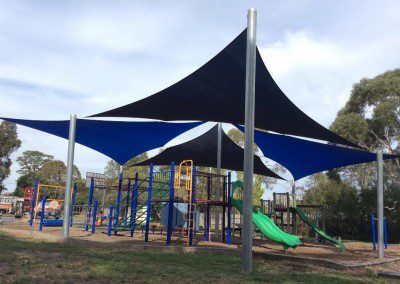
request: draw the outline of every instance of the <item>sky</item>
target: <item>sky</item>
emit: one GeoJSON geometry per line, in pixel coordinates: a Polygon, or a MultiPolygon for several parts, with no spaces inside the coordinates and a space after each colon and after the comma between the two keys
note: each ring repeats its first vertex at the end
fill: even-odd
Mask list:
{"type": "MultiPolygon", "coordinates": [[[[278,84],[290,99],[312,118],[327,127],[332,123],[338,110],[344,105],[350,94],[352,85],[364,77],[373,77],[387,70],[400,67],[400,31],[400,2],[396,0],[390,1],[300,1],[133,1],[10,1],[0,0],[0,116],[34,119],[68,119],[71,112],[83,117],[129,103],[150,95],[178,81],[204,64],[236,37],[246,26],[247,9],[252,6],[258,10],[257,43],[267,67],[278,84]]],[[[23,127],[18,127],[18,133],[23,145],[12,157],[13,161],[12,172],[5,184],[9,190],[14,190],[18,167],[14,160],[25,150],[40,150],[66,162],[67,141],[23,127]]],[[[75,162],[83,174],[88,171],[102,172],[109,158],[77,144],[75,162]]]]}

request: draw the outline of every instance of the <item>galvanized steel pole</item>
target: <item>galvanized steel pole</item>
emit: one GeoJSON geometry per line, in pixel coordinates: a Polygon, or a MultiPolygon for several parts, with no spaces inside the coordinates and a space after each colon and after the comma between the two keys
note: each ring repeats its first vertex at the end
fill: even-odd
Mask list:
{"type": "Polygon", "coordinates": [[[384,236],[383,231],[383,221],[384,217],[383,208],[383,154],[382,150],[379,150],[377,154],[377,202],[378,234],[378,258],[382,259],[384,257],[383,248],[383,240],[384,236]]]}
{"type": "Polygon", "coordinates": [[[243,199],[243,221],[242,244],[242,271],[246,273],[250,273],[252,269],[252,223],[253,201],[253,180],[254,150],[254,121],[255,103],[256,53],[256,35],[257,13],[256,9],[252,8],[248,10],[247,40],[246,59],[246,75],[245,98],[245,132],[244,155],[244,175],[243,182],[244,186],[243,199]]]}
{"type": "Polygon", "coordinates": [[[64,209],[63,232],[63,238],[68,240],[69,236],[70,212],[71,208],[71,191],[73,179],[73,175],[74,153],[75,144],[76,124],[76,115],[72,115],[70,116],[69,139],[68,149],[67,166],[67,170],[66,183],[64,199],[64,209]]]}

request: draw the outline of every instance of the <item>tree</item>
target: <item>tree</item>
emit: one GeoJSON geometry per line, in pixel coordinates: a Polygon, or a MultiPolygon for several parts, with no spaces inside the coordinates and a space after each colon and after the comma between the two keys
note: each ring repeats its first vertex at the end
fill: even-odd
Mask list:
{"type": "Polygon", "coordinates": [[[48,155],[39,151],[24,151],[22,155],[16,159],[17,163],[19,164],[20,168],[17,172],[21,175],[29,175],[36,174],[38,170],[42,168],[45,163],[54,159],[54,157],[50,155],[48,155]]]}
{"type": "MultiPolygon", "coordinates": [[[[371,79],[364,78],[354,85],[349,99],[343,108],[339,111],[335,120],[331,126],[331,130],[371,151],[382,149],[389,154],[399,154],[400,147],[400,68],[383,73],[371,79]]],[[[334,230],[334,234],[357,239],[366,240],[370,239],[370,220],[371,214],[375,214],[376,204],[376,163],[371,163],[355,165],[330,171],[325,175],[321,174],[311,177],[303,198],[303,202],[319,202],[327,208],[328,214],[327,226],[334,230]]],[[[396,159],[384,162],[384,191],[385,215],[387,222],[389,240],[398,242],[400,238],[397,233],[400,228],[400,197],[400,161],[396,159]]]]}
{"type": "Polygon", "coordinates": [[[21,142],[18,138],[17,132],[17,128],[15,124],[8,122],[4,121],[0,123],[0,194],[5,188],[3,183],[5,179],[7,179],[10,174],[10,170],[12,163],[10,156],[14,152],[21,146],[21,142]]]}
{"type": "Polygon", "coordinates": [[[116,162],[113,160],[109,160],[107,163],[106,167],[104,169],[104,173],[107,179],[113,179],[118,178],[120,171],[120,165],[116,162]]]}
{"type": "MultiPolygon", "coordinates": [[[[55,161],[47,161],[38,172],[38,175],[41,181],[50,184],[56,184],[65,183],[66,181],[66,174],[67,168],[64,162],[57,160],[53,160],[55,161]]],[[[76,180],[81,179],[81,175],[78,168],[74,165],[73,168],[73,178],[76,180]]]]}

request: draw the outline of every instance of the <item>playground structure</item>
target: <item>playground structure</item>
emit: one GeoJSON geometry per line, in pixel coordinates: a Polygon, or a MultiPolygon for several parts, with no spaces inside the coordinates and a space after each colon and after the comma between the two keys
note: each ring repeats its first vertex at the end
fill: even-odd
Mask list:
{"type": "Polygon", "coordinates": [[[319,205],[302,204],[298,204],[293,200],[293,196],[287,192],[285,193],[273,193],[273,200],[261,200],[261,210],[266,210],[266,214],[272,217],[277,225],[288,233],[297,234],[298,223],[297,222],[297,217],[298,215],[303,222],[303,226],[308,225],[315,234],[315,242],[328,241],[339,246],[342,250],[346,250],[345,245],[339,240],[330,236],[325,233],[325,220],[323,207],[319,205]],[[313,221],[307,216],[306,212],[311,210],[314,211],[314,216],[313,221]],[[320,227],[320,222],[322,226],[322,230],[320,227]]]}
{"type": "Polygon", "coordinates": [[[166,243],[170,244],[174,232],[178,232],[186,245],[193,245],[194,236],[198,232],[200,211],[203,215],[203,235],[205,241],[210,241],[212,209],[222,206],[221,241],[231,244],[230,231],[231,226],[230,219],[231,205],[228,197],[230,193],[230,175],[219,175],[197,171],[191,160],[185,160],[176,169],[172,163],[169,170],[155,170],[151,164],[149,176],[143,179],[136,174],[134,179],[128,178],[126,186],[122,186],[124,179],[121,174],[116,204],[110,206],[109,213],[107,217],[107,232],[109,236],[128,231],[132,237],[138,227],[145,233],[145,242],[149,240],[150,227],[153,232],[157,229],[161,233],[166,231],[166,243]],[[181,204],[186,210],[179,211],[183,214],[183,223],[177,226],[173,221],[178,208],[177,204],[181,204]],[[161,221],[162,217],[158,217],[162,211],[167,213],[167,227],[163,226],[161,221]],[[216,198],[218,190],[221,194],[221,201],[216,198]]]}
{"type": "MultiPolygon", "coordinates": [[[[221,234],[218,239],[212,240],[230,244],[233,237],[238,230],[241,235],[242,225],[242,191],[243,185],[241,181],[231,182],[231,174],[219,175],[207,172],[198,171],[191,160],[185,160],[176,167],[172,162],[169,169],[163,167],[155,169],[152,164],[149,169],[149,175],[141,178],[137,172],[134,177],[125,177],[120,173],[117,187],[109,186],[107,190],[117,190],[115,203],[110,205],[106,210],[102,210],[98,200],[94,200],[94,193],[96,182],[96,177],[90,177],[88,198],[86,205],[75,205],[77,189],[74,184],[71,200],[70,226],[78,227],[95,234],[96,230],[104,231],[109,237],[127,233],[132,237],[138,229],[143,233],[145,242],[149,242],[149,233],[166,235],[166,243],[171,244],[173,235],[181,243],[191,247],[196,241],[211,241],[216,222],[212,222],[217,210],[221,212],[220,227],[221,234]]],[[[296,235],[296,219],[297,215],[320,237],[338,245],[345,251],[345,246],[337,240],[329,236],[318,227],[318,223],[320,212],[323,220],[323,211],[321,206],[309,205],[298,205],[294,208],[290,193],[273,193],[273,200],[261,200],[261,206],[254,207],[252,219],[256,233],[281,244],[285,250],[289,248],[295,248],[302,243],[296,235]],[[315,209],[315,223],[310,220],[301,209],[315,209]]],[[[43,204],[52,199],[45,195],[41,203],[39,194],[44,186],[36,181],[33,196],[37,203],[30,205],[35,208],[43,207],[34,211],[31,220],[35,221],[36,212],[40,212],[39,231],[48,226],[62,226],[63,219],[49,219],[43,204]]],[[[55,190],[63,186],[53,186],[55,190]]]]}

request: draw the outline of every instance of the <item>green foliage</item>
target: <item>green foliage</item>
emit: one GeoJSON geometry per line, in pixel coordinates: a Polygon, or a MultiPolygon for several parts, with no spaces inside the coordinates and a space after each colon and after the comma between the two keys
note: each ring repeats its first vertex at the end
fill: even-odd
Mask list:
{"type": "Polygon", "coordinates": [[[24,151],[22,155],[16,159],[17,163],[18,163],[20,168],[17,172],[21,175],[29,175],[36,174],[38,170],[42,168],[45,163],[54,159],[54,157],[52,156],[39,151],[24,151]]]}
{"type": "Polygon", "coordinates": [[[357,189],[348,185],[329,178],[326,174],[315,174],[309,181],[310,186],[303,196],[302,203],[304,204],[317,205],[322,205],[324,209],[325,221],[328,235],[330,233],[334,235],[340,234],[342,237],[347,238],[358,237],[359,233],[357,224],[360,210],[360,204],[357,189]]]}
{"type": "MultiPolygon", "coordinates": [[[[339,112],[331,127],[333,131],[371,151],[382,149],[391,154],[399,154],[400,136],[400,68],[383,73],[371,79],[363,79],[353,86],[350,98],[346,104],[339,112]]],[[[317,202],[325,206],[327,211],[327,228],[335,234],[355,239],[370,240],[370,216],[375,213],[376,203],[376,163],[367,163],[334,170],[329,172],[325,175],[319,174],[311,178],[306,193],[303,198],[303,202],[317,202]]],[[[388,221],[389,241],[400,241],[398,233],[400,226],[399,222],[400,218],[400,164],[399,159],[384,162],[385,177],[384,182],[384,201],[386,205],[385,212],[388,221]]]]}
{"type": "Polygon", "coordinates": [[[7,179],[10,174],[10,170],[12,162],[10,157],[12,153],[16,151],[20,146],[21,142],[18,138],[16,125],[9,122],[4,121],[0,123],[0,193],[5,189],[3,183],[5,179],[7,179]]]}
{"type": "Polygon", "coordinates": [[[113,160],[109,160],[104,170],[104,175],[105,173],[106,178],[110,179],[114,179],[118,178],[120,171],[120,165],[116,162],[113,160]]]}
{"type": "MultiPolygon", "coordinates": [[[[44,164],[41,168],[37,173],[38,176],[41,181],[41,182],[49,184],[62,184],[66,182],[66,172],[67,168],[64,162],[57,160],[52,160],[44,163],[44,164]]],[[[73,178],[76,180],[81,179],[81,175],[78,168],[74,165],[73,168],[73,178]]]]}

